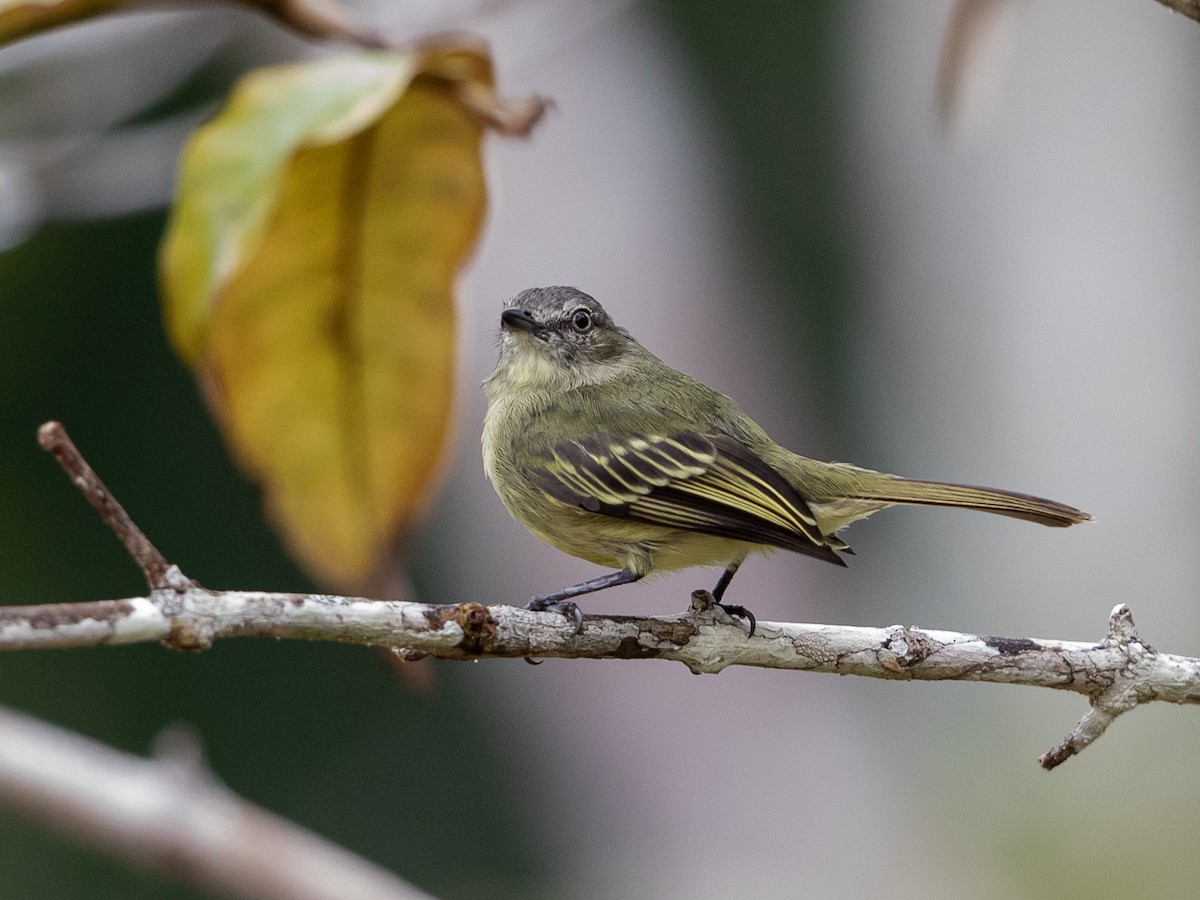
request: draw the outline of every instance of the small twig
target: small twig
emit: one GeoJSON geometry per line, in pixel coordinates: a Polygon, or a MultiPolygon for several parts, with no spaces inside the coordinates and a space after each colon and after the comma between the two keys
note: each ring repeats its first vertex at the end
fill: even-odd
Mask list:
{"type": "Polygon", "coordinates": [[[56,421],[48,421],[38,429],[39,446],[54,456],[68,476],[121,542],[142,571],[151,590],[160,590],[177,586],[169,576],[171,567],[165,558],[138,527],[77,449],[62,425],[56,421]]]}
{"type": "Polygon", "coordinates": [[[456,95],[461,103],[477,115],[490,127],[506,137],[527,138],[540,120],[555,105],[551,99],[537,95],[514,99],[503,97],[492,88],[475,80],[457,84],[456,95]]]}
{"type": "Polygon", "coordinates": [[[165,743],[175,751],[154,760],[127,755],[94,741],[0,707],[0,802],[36,820],[105,850],[140,867],[152,869],[222,895],[280,900],[332,900],[349,897],[376,900],[408,900],[428,896],[380,867],[237,796],[211,775],[196,745],[177,734],[165,743]]]}
{"type": "MultiPolygon", "coordinates": [[[[1132,709],[1141,702],[1157,699],[1155,686],[1136,677],[1137,672],[1147,659],[1161,656],[1154,649],[1140,639],[1129,606],[1120,603],[1113,610],[1110,616],[1108,635],[1100,646],[1107,649],[1116,649],[1128,659],[1127,666],[1115,672],[1111,683],[1093,693],[1090,698],[1092,707],[1082,718],[1070,734],[1040,757],[1039,761],[1043,768],[1050,770],[1081,751],[1100,736],[1119,715],[1132,709]]],[[[1189,676],[1185,671],[1183,675],[1185,683],[1189,676]]],[[[1187,702],[1200,702],[1199,697],[1187,702]]]]}

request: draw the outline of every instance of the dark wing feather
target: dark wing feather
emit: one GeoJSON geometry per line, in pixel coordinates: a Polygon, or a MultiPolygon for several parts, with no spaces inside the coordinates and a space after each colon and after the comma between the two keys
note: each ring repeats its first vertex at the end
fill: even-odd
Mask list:
{"type": "Polygon", "coordinates": [[[807,502],[781,475],[744,444],[728,436],[685,432],[672,435],[612,434],[599,431],[580,439],[559,443],[549,464],[529,472],[530,480],[553,499],[596,513],[779,547],[845,565],[819,529],[807,502]]]}

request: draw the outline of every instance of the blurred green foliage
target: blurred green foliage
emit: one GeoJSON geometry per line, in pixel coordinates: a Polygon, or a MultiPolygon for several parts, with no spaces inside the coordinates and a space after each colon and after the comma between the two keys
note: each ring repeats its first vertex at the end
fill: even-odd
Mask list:
{"type": "MultiPolygon", "coordinates": [[[[411,691],[382,658],[363,648],[231,640],[195,657],[148,646],[78,651],[6,654],[1,661],[0,702],[135,753],[146,753],[159,730],[178,721],[195,726],[214,772],[238,793],[353,849],[441,896],[527,895],[542,874],[519,825],[519,802],[495,765],[494,731],[442,669],[434,695],[411,691]]],[[[135,596],[145,591],[138,571],[50,458],[37,449],[34,430],[47,417],[62,419],[86,456],[159,547],[192,577],[211,586],[307,589],[262,520],[254,490],[233,470],[188,375],[168,350],[159,319],[153,261],[164,218],[152,215],[105,223],[45,227],[33,240],[0,256],[0,588],[0,603],[33,603],[135,596]]],[[[184,897],[193,893],[71,845],[0,811],[0,896],[25,898],[184,897]]]]}
{"type": "Polygon", "coordinates": [[[854,426],[853,415],[845,412],[853,382],[847,345],[848,305],[854,301],[850,251],[844,241],[846,169],[836,154],[843,145],[836,137],[837,7],[829,2],[801,3],[767,0],[734,8],[722,3],[665,0],[662,5],[684,43],[727,146],[732,149],[735,194],[743,205],[750,230],[745,243],[760,247],[773,283],[790,302],[788,319],[796,346],[809,360],[814,408],[822,416],[831,440],[854,426]]]}

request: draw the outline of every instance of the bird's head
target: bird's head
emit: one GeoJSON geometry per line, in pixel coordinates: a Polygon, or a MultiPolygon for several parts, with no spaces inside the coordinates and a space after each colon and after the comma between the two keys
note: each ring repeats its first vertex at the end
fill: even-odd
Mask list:
{"type": "Polygon", "coordinates": [[[642,348],[628,332],[616,325],[598,301],[574,287],[555,286],[528,289],[517,294],[501,314],[500,357],[494,375],[519,384],[553,390],[606,381],[617,376],[632,357],[638,356],[642,348]]]}

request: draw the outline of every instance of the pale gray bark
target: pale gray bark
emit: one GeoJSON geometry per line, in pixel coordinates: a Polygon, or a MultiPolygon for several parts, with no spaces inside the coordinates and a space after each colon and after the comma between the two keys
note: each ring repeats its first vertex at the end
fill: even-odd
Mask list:
{"type": "Polygon", "coordinates": [[[728,617],[704,591],[696,592],[688,614],[660,617],[588,616],[578,636],[560,614],[531,612],[511,606],[470,603],[448,606],[336,596],[240,591],[211,591],[191,584],[172,565],[165,575],[176,587],[159,588],[146,597],[87,603],[0,607],[0,649],[59,648],[159,641],[175,649],[204,650],[219,638],[250,636],[334,641],[386,647],[409,659],[427,655],[443,659],[518,658],[662,659],[681,662],[697,674],[714,674],[733,664],[901,680],[956,680],[1028,685],[1076,692],[1088,696],[1092,707],[1070,735],[1040,758],[1043,766],[1052,768],[1096,739],[1114,718],[1140,703],[1156,700],[1178,703],[1200,703],[1200,660],[1159,652],[1140,639],[1125,604],[1112,610],[1106,638],[1094,643],[976,635],[903,626],[869,627],[761,622],[752,638],[742,623],[728,617]]]}

